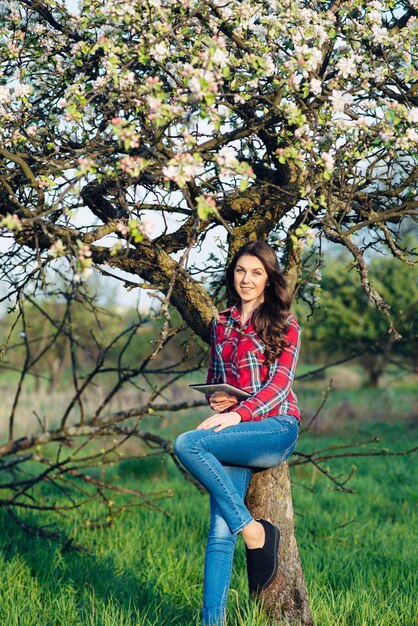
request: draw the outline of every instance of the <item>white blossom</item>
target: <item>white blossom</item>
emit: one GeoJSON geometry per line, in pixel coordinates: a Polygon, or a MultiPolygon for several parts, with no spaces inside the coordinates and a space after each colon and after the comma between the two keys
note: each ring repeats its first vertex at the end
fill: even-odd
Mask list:
{"type": "Polygon", "coordinates": [[[382,18],[381,11],[375,10],[377,9],[373,9],[368,12],[367,16],[370,21],[375,23],[377,24],[381,24],[382,22],[382,18]]]}
{"type": "Polygon", "coordinates": [[[254,16],[250,21],[248,26],[248,30],[253,33],[256,34],[261,38],[265,38],[267,34],[267,30],[264,25],[258,22],[256,22],[254,16]]]}
{"type": "Polygon", "coordinates": [[[383,83],[386,80],[387,76],[387,72],[386,68],[382,65],[378,67],[373,68],[373,77],[375,81],[379,83],[383,83]]]}
{"type": "Polygon", "coordinates": [[[407,139],[412,142],[417,143],[418,143],[418,134],[417,130],[410,128],[406,131],[406,133],[407,139]]]}
{"type": "Polygon", "coordinates": [[[310,82],[310,91],[314,94],[316,95],[321,93],[322,89],[322,84],[320,80],[315,78],[312,78],[310,82]]]}
{"type": "Polygon", "coordinates": [[[328,32],[326,30],[323,25],[317,24],[315,26],[315,37],[317,38],[318,42],[318,46],[321,47],[329,38],[328,32]]]}
{"type": "Polygon", "coordinates": [[[194,77],[193,77],[189,80],[188,84],[189,90],[193,93],[198,97],[202,97],[204,93],[201,82],[195,75],[194,77]]]}
{"type": "Polygon", "coordinates": [[[152,50],[151,51],[151,56],[157,60],[157,61],[161,61],[164,60],[167,55],[169,51],[167,45],[163,42],[159,42],[161,43],[156,44],[152,50]]]}
{"type": "Polygon", "coordinates": [[[305,124],[295,129],[297,130],[294,131],[294,136],[297,138],[303,137],[308,135],[310,128],[308,124],[305,124]]]}
{"type": "Polygon", "coordinates": [[[237,160],[235,151],[232,147],[228,146],[224,146],[219,152],[216,157],[216,163],[224,169],[234,169],[237,163],[237,160]]]}
{"type": "Polygon", "coordinates": [[[377,104],[376,101],[372,100],[368,99],[370,100],[364,100],[363,103],[364,107],[365,107],[368,109],[375,109],[377,108],[377,104]]]}
{"type": "Polygon", "coordinates": [[[374,24],[372,28],[372,37],[374,42],[377,43],[384,43],[386,40],[388,36],[387,30],[386,29],[381,27],[376,24],[374,24]]]}
{"type": "Polygon", "coordinates": [[[346,105],[350,105],[353,101],[353,97],[351,94],[340,91],[335,89],[332,91],[331,100],[334,113],[335,112],[343,112],[346,105]]]}
{"type": "Polygon", "coordinates": [[[223,48],[219,47],[217,47],[214,54],[213,53],[212,59],[213,63],[222,68],[226,67],[228,64],[229,58],[227,53],[223,48]]]}
{"type": "Polygon", "coordinates": [[[322,61],[322,53],[320,49],[316,47],[313,47],[305,43],[301,46],[299,45],[295,45],[295,51],[298,57],[304,60],[304,67],[309,71],[316,71],[319,65],[322,61]]]}
{"type": "Polygon", "coordinates": [[[295,137],[298,139],[301,137],[307,137],[310,129],[309,124],[304,124],[301,126],[297,127],[294,133],[295,137]]]}
{"type": "Polygon", "coordinates": [[[99,76],[98,79],[97,77],[93,83],[93,85],[95,88],[99,88],[105,85],[106,84],[108,79],[104,76],[99,76]]]}
{"type": "Polygon", "coordinates": [[[199,98],[204,97],[207,93],[214,92],[217,86],[217,83],[214,76],[212,72],[208,70],[204,71],[200,71],[190,78],[188,82],[188,86],[191,92],[199,98]]]}
{"type": "Polygon", "coordinates": [[[412,123],[418,123],[418,107],[413,107],[408,111],[407,120],[412,123]]]}
{"type": "Polygon", "coordinates": [[[134,84],[136,80],[136,77],[134,73],[135,72],[129,71],[123,74],[120,79],[120,86],[122,89],[127,88],[134,84]]]}
{"type": "Polygon", "coordinates": [[[234,102],[238,104],[245,104],[245,99],[239,94],[235,94],[233,100],[234,98],[234,102]]]}
{"type": "Polygon", "coordinates": [[[267,76],[271,76],[274,74],[276,67],[275,69],[275,64],[271,55],[266,54],[263,58],[265,63],[264,71],[264,75],[267,76]]]}
{"type": "Polygon", "coordinates": [[[184,187],[185,183],[190,181],[203,172],[202,164],[199,155],[193,155],[186,153],[188,154],[179,155],[168,162],[168,165],[162,168],[163,174],[167,180],[171,180],[177,183],[180,187],[184,187]]]}
{"type": "Polygon", "coordinates": [[[350,58],[341,58],[338,63],[337,66],[341,73],[344,78],[348,78],[348,77],[353,75],[356,71],[356,66],[355,61],[353,57],[348,57],[350,58]]]}
{"type": "Polygon", "coordinates": [[[0,104],[6,104],[10,102],[11,96],[10,91],[7,87],[3,86],[0,85],[0,104]]]}

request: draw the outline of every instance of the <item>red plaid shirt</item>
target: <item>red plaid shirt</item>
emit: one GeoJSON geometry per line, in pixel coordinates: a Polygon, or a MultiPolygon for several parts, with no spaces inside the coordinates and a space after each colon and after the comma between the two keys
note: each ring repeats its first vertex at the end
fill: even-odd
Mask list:
{"type": "Polygon", "coordinates": [[[285,342],[289,344],[269,367],[265,365],[264,345],[252,325],[253,313],[243,327],[237,306],[235,305],[219,313],[219,319],[213,319],[211,326],[211,357],[207,377],[207,383],[229,383],[251,393],[251,397],[244,400],[226,410],[235,411],[241,416],[242,421],[257,421],[271,416],[284,415],[293,415],[300,419],[300,413],[297,403],[297,397],[291,388],[300,348],[300,327],[294,315],[289,315],[285,342]]]}

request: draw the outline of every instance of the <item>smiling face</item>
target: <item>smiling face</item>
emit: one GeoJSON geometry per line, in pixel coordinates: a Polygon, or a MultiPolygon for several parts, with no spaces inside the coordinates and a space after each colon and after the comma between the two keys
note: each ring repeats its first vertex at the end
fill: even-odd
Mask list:
{"type": "Polygon", "coordinates": [[[234,286],[237,293],[243,303],[253,303],[257,305],[263,302],[265,285],[269,282],[267,273],[261,261],[256,256],[245,254],[238,258],[234,270],[234,286]]]}

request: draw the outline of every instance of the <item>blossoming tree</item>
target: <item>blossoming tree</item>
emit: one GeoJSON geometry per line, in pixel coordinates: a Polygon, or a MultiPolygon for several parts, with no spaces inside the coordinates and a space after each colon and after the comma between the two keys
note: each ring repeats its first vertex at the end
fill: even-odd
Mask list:
{"type": "MultiPolygon", "coordinates": [[[[389,331],[396,340],[398,333],[386,303],[369,279],[365,251],[372,246],[387,250],[402,262],[413,263],[399,235],[401,224],[416,214],[418,122],[417,0],[372,0],[332,0],[314,3],[301,0],[146,0],[83,0],[76,15],[54,0],[13,0],[1,8],[1,84],[0,211],[2,229],[10,244],[3,256],[2,277],[11,281],[11,294],[22,294],[31,279],[41,286],[43,273],[67,262],[72,280],[84,281],[94,267],[105,275],[114,267],[131,275],[131,287],[142,278],[144,287],[162,292],[196,334],[208,341],[208,326],[221,302],[216,278],[225,259],[213,258],[206,275],[214,277],[207,290],[194,276],[188,265],[188,250],[205,239],[206,234],[217,224],[226,229],[228,258],[248,239],[266,239],[277,248],[294,293],[304,277],[303,247],[311,241],[331,240],[349,250],[365,292],[386,318],[389,331]],[[146,218],[152,211],[178,219],[176,232],[147,233],[146,218]]],[[[282,516],[284,561],[287,570],[265,594],[267,606],[291,621],[311,622],[290,516],[270,503],[269,515],[282,516]]],[[[250,499],[255,510],[264,509],[274,487],[268,472],[254,480],[250,499]]],[[[291,498],[285,469],[274,470],[288,506],[291,498]]]]}

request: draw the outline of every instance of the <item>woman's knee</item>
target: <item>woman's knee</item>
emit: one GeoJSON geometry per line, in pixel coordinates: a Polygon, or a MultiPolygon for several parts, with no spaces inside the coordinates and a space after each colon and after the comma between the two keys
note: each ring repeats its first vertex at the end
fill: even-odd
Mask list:
{"type": "Polygon", "coordinates": [[[201,433],[205,431],[197,430],[191,430],[193,431],[188,431],[181,434],[177,437],[174,443],[174,450],[178,457],[181,458],[191,452],[195,449],[197,443],[202,437],[201,433]]]}
{"type": "Polygon", "coordinates": [[[187,448],[188,447],[187,442],[187,436],[186,438],[187,433],[182,433],[175,439],[173,447],[175,452],[178,457],[181,457],[184,452],[187,448]]]}

